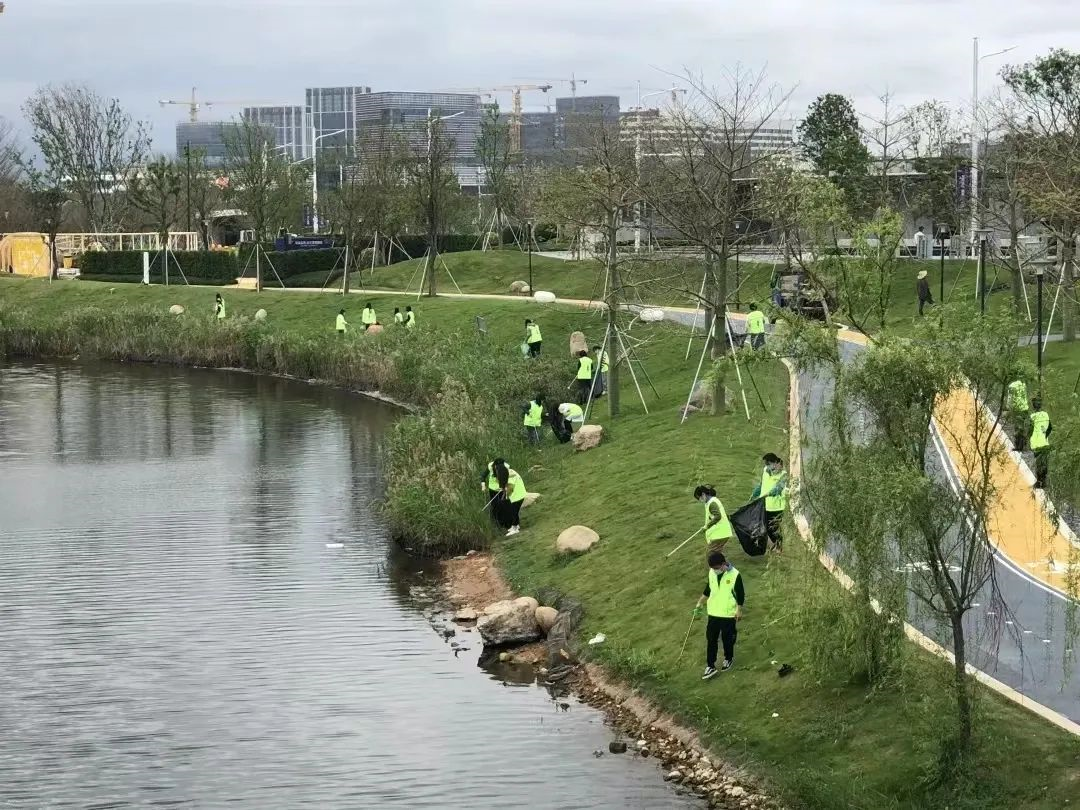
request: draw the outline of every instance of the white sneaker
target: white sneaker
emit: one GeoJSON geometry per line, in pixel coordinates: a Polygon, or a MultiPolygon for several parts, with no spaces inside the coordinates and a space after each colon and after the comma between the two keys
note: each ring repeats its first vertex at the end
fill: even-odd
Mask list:
{"type": "Polygon", "coordinates": [[[701,679],[706,680],[710,679],[715,676],[718,672],[715,668],[711,667],[706,667],[701,679]]]}
{"type": "Polygon", "coordinates": [[[513,526],[506,532],[506,536],[512,536],[517,534],[521,531],[519,526],[513,526]]]}

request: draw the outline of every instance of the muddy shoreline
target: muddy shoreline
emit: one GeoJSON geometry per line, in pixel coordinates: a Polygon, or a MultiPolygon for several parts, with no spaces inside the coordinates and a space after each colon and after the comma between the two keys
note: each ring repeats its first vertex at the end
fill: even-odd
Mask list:
{"type": "MultiPolygon", "coordinates": [[[[560,707],[568,706],[558,700],[569,696],[602,712],[613,736],[608,751],[594,751],[593,756],[631,756],[654,760],[660,768],[660,776],[675,786],[675,791],[700,797],[711,808],[738,808],[742,810],[782,810],[784,806],[770,798],[752,775],[708,751],[695,732],[633,690],[618,683],[601,668],[570,653],[556,678],[549,667],[551,657],[548,645],[542,641],[522,646],[485,652],[480,664],[513,668],[518,679],[528,678],[548,689],[560,707]]],[[[491,603],[516,597],[490,553],[472,553],[440,562],[438,569],[438,585],[446,611],[441,620],[453,623],[453,617],[479,614],[491,603]]],[[[469,642],[483,644],[468,620],[456,624],[473,637],[469,642]]]]}

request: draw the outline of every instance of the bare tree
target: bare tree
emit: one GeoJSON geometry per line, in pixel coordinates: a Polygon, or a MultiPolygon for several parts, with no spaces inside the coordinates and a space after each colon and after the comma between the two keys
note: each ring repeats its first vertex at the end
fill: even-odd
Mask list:
{"type": "Polygon", "coordinates": [[[175,162],[163,155],[148,163],[142,172],[133,177],[129,185],[130,204],[137,210],[144,214],[159,235],[163,252],[168,245],[169,234],[179,218],[184,174],[175,162]]]}
{"type": "Polygon", "coordinates": [[[0,118],[0,232],[19,230],[30,226],[29,206],[26,196],[26,176],[23,168],[24,162],[21,146],[13,127],[6,119],[0,118]]]}
{"type": "MultiPolygon", "coordinates": [[[[283,225],[301,197],[301,178],[285,158],[273,149],[273,132],[264,126],[245,118],[227,126],[225,133],[226,156],[225,167],[228,178],[228,195],[248,215],[257,243],[269,238],[271,229],[283,225]]],[[[261,263],[256,262],[256,284],[258,291],[262,289],[261,263]]]]}
{"type": "MultiPolygon", "coordinates": [[[[708,348],[715,356],[724,339],[726,307],[729,299],[728,263],[736,244],[748,238],[749,225],[755,218],[756,174],[765,167],[773,154],[756,146],[761,131],[779,116],[790,94],[767,84],[764,72],[753,74],[738,66],[726,74],[724,86],[714,88],[692,74],[685,76],[693,91],[686,104],[677,105],[648,138],[647,154],[643,156],[642,191],[655,215],[690,242],[702,249],[704,256],[704,293],[699,289],[679,290],[702,302],[706,312],[708,348]]],[[[724,377],[717,373],[713,395],[714,410],[725,402],[724,377]]]]}
{"type": "MultiPolygon", "coordinates": [[[[486,110],[482,120],[476,148],[476,157],[484,173],[483,185],[490,197],[494,213],[495,231],[497,235],[497,243],[501,248],[505,216],[511,206],[511,199],[514,189],[513,179],[515,166],[519,163],[519,154],[514,151],[509,124],[500,119],[498,105],[493,105],[486,110]]],[[[480,228],[486,228],[486,223],[481,221],[480,228]]]]}
{"type": "Polygon", "coordinates": [[[358,215],[362,221],[363,231],[372,237],[372,248],[376,259],[380,261],[387,257],[383,245],[389,245],[389,240],[399,234],[408,219],[408,204],[405,187],[405,170],[410,155],[400,132],[389,126],[379,126],[363,131],[358,141],[357,158],[353,181],[358,185],[357,192],[359,207],[358,215]]]}
{"type": "Polygon", "coordinates": [[[455,149],[453,140],[446,135],[443,120],[438,114],[429,113],[426,123],[426,141],[424,145],[412,149],[405,170],[406,183],[414,210],[426,230],[428,246],[425,258],[425,272],[428,296],[434,297],[437,293],[436,286],[436,266],[439,253],[439,234],[448,228],[460,199],[460,189],[453,167],[455,149]]]}
{"type": "Polygon", "coordinates": [[[864,129],[872,157],[877,163],[876,203],[878,207],[894,206],[894,193],[904,194],[904,179],[892,176],[893,171],[902,166],[908,157],[911,138],[909,114],[901,107],[897,106],[890,91],[886,90],[879,98],[880,112],[875,115],[864,115],[870,125],[864,129]]]}
{"type": "Polygon", "coordinates": [[[32,131],[32,138],[52,176],[62,178],[72,197],[81,204],[90,231],[104,232],[121,228],[126,198],[120,193],[149,153],[150,139],[145,123],[134,121],[116,99],[105,99],[86,85],[64,84],[40,88],[25,104],[23,110],[32,131]]]}
{"type": "Polygon", "coordinates": [[[209,249],[211,244],[210,235],[210,218],[213,211],[222,201],[222,188],[218,185],[219,175],[209,167],[205,149],[185,147],[182,172],[183,184],[183,201],[185,208],[185,222],[189,221],[197,229],[203,249],[209,249]]]}

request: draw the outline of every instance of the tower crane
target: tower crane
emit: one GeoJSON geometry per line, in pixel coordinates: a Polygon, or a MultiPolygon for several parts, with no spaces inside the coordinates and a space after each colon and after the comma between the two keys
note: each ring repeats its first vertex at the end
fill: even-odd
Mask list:
{"type": "Polygon", "coordinates": [[[584,85],[588,83],[588,79],[577,78],[575,73],[572,72],[570,78],[540,79],[529,78],[526,80],[535,81],[543,81],[551,83],[559,83],[569,85],[571,92],[572,101],[574,110],[576,110],[576,91],[579,84],[584,85]]]}
{"type": "Polygon", "coordinates": [[[189,120],[193,123],[198,122],[198,113],[204,107],[212,107],[216,105],[227,106],[250,106],[269,105],[274,103],[260,100],[221,100],[197,101],[197,88],[193,87],[191,93],[190,101],[182,101],[166,99],[159,100],[159,105],[163,107],[168,105],[185,106],[189,107],[189,120]]]}
{"type": "Polygon", "coordinates": [[[546,83],[544,84],[532,84],[510,85],[482,88],[467,88],[447,89],[437,92],[463,92],[481,95],[488,95],[499,92],[510,92],[512,96],[512,111],[510,117],[511,124],[510,129],[511,147],[513,151],[521,152],[522,102],[521,92],[538,90],[545,93],[552,89],[553,85],[546,83]]]}

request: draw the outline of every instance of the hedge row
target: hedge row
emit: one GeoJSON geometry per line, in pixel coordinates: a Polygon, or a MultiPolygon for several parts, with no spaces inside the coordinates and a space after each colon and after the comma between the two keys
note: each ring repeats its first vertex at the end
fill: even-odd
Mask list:
{"type": "MultiPolygon", "coordinates": [[[[175,257],[176,264],[170,258],[169,267],[170,280],[180,281],[177,263],[185,276],[220,283],[231,283],[238,274],[235,253],[223,251],[178,251],[170,253],[170,257],[175,257]]],[[[143,267],[142,253],[137,251],[85,252],[79,260],[79,268],[82,276],[137,282],[142,281],[143,267]]],[[[162,283],[164,275],[163,261],[160,253],[152,257],[150,272],[151,282],[162,283]]]]}

